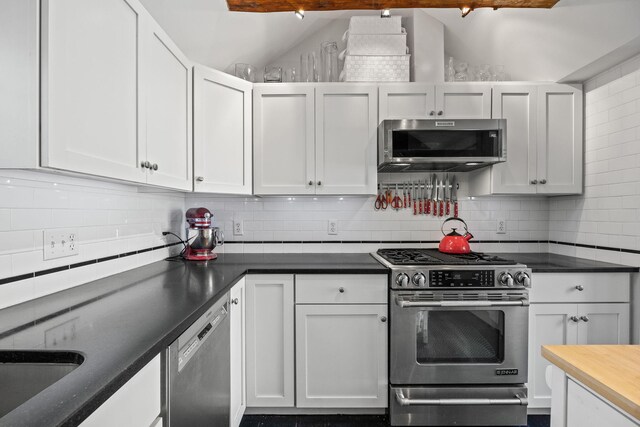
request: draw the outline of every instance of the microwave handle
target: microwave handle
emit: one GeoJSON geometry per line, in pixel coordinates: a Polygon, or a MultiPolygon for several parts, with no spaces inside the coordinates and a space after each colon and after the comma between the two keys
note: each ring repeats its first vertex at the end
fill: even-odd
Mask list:
{"type": "Polygon", "coordinates": [[[488,301],[484,300],[480,301],[422,301],[418,302],[410,301],[406,301],[400,297],[396,297],[396,302],[401,308],[424,307],[467,307],[471,308],[478,307],[492,307],[515,306],[528,306],[529,303],[528,299],[522,299],[511,301],[488,301]]]}
{"type": "Polygon", "coordinates": [[[437,406],[442,406],[483,405],[521,405],[525,406],[529,403],[527,397],[522,393],[516,393],[513,398],[499,399],[473,398],[462,398],[440,399],[414,399],[406,398],[402,390],[398,389],[396,392],[396,400],[400,406],[424,405],[437,406]]]}

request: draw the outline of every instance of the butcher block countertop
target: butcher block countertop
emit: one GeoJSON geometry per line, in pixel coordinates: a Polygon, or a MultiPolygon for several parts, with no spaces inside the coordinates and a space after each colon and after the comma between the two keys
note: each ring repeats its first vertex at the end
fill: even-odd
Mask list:
{"type": "Polygon", "coordinates": [[[604,398],[636,418],[640,420],[640,345],[550,345],[542,347],[542,354],[545,358],[571,376],[604,398]]]}

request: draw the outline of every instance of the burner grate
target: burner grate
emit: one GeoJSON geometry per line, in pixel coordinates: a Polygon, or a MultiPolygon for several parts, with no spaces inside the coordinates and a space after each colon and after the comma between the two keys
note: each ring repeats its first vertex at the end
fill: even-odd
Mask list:
{"type": "Polygon", "coordinates": [[[507,260],[494,255],[475,252],[467,254],[447,254],[439,252],[437,249],[380,249],[376,253],[393,265],[472,265],[476,264],[481,265],[513,265],[517,263],[512,260],[507,260]]]}

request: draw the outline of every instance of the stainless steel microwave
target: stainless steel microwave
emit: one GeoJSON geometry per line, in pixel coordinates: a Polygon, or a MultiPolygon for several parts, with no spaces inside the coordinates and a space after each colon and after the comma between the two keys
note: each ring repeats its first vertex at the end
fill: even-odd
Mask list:
{"type": "Polygon", "coordinates": [[[506,119],[459,119],[455,120],[384,120],[378,127],[378,172],[454,171],[461,172],[469,171],[506,161],[506,119]]]}

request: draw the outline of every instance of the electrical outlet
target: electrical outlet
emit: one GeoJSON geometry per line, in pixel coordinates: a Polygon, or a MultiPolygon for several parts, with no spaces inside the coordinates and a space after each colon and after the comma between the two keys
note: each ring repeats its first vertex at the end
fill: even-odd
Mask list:
{"type": "Polygon", "coordinates": [[[241,220],[234,220],[233,223],[233,235],[243,235],[244,233],[243,221],[241,220]]]}
{"type": "Polygon", "coordinates": [[[336,219],[332,220],[329,220],[328,223],[328,234],[331,235],[337,235],[338,233],[338,220],[334,220],[336,219]]]}
{"type": "Polygon", "coordinates": [[[74,228],[69,228],[67,229],[62,229],[44,230],[43,236],[43,248],[44,260],[48,260],[77,255],[79,254],[79,249],[77,239],[78,231],[74,228]]]}
{"type": "Polygon", "coordinates": [[[498,219],[496,225],[496,234],[506,234],[506,228],[507,228],[505,219],[498,219]]]}

